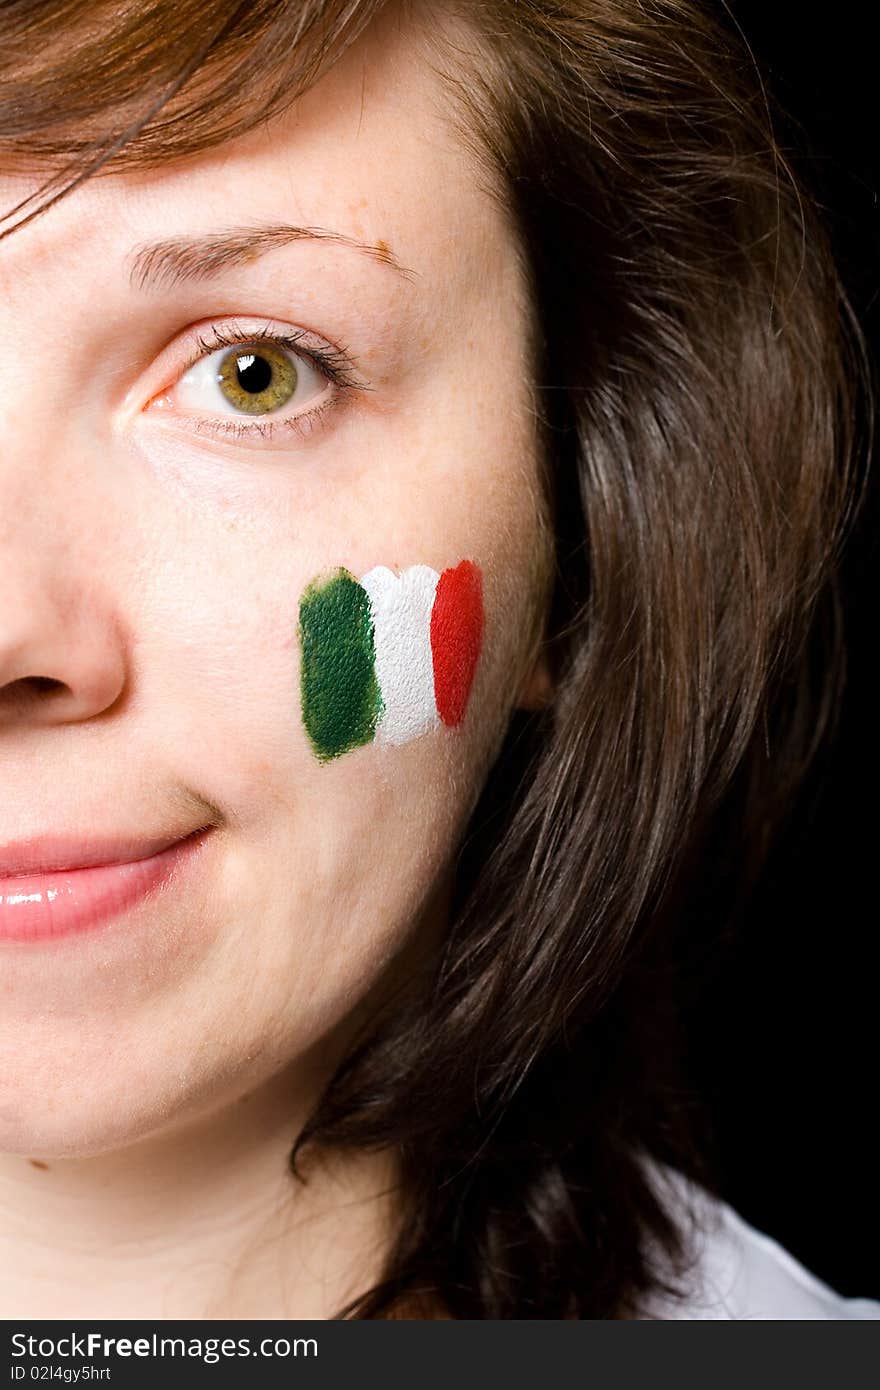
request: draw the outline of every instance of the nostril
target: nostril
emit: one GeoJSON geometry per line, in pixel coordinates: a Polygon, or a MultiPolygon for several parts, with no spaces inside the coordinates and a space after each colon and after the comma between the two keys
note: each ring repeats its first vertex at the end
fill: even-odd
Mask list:
{"type": "Polygon", "coordinates": [[[29,693],[42,694],[54,694],[61,693],[67,688],[63,682],[54,678],[39,676],[27,676],[9,682],[5,688],[9,692],[25,694],[29,693]]]}

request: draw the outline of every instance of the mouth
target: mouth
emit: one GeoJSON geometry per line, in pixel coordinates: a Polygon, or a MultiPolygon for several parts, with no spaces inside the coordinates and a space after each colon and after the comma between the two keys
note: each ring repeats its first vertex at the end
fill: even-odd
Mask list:
{"type": "Polygon", "coordinates": [[[0,946],[5,942],[40,943],[91,931],[121,916],[162,887],[171,888],[187,866],[195,860],[214,826],[207,826],[175,839],[88,841],[47,837],[0,848],[0,946]]]}

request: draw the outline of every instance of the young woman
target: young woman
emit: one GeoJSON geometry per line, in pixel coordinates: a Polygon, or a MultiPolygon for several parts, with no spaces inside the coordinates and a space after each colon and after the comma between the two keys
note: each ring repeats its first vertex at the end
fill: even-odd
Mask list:
{"type": "Polygon", "coordinates": [[[857,495],[857,406],[869,383],[862,346],[813,207],[782,160],[751,58],[720,7],[692,0],[469,0],[469,4],[323,0],[46,3],[0,9],[2,419],[0,613],[3,803],[0,843],[0,1308],[4,1317],[415,1318],[880,1317],[880,1305],[839,1298],[707,1193],[673,1072],[675,933],[708,845],[754,873],[778,810],[805,763],[829,698],[803,679],[812,632],[857,495]]]}

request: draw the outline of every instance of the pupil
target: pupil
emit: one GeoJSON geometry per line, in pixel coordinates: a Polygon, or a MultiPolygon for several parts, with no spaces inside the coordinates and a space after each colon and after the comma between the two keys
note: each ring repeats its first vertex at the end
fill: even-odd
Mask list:
{"type": "Polygon", "coordinates": [[[256,394],[266,389],[271,381],[272,369],[265,359],[257,355],[250,354],[239,358],[236,367],[237,380],[242,389],[256,394]]]}

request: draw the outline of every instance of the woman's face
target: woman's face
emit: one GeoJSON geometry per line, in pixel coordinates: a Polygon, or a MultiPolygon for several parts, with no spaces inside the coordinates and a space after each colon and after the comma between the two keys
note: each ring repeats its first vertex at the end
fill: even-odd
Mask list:
{"type": "MultiPolygon", "coordinates": [[[[512,234],[448,123],[448,97],[423,62],[417,34],[381,21],[285,116],[232,143],[157,171],[96,177],[0,246],[0,731],[3,774],[0,849],[47,836],[130,842],[125,859],[213,824],[152,891],[90,930],[28,941],[0,939],[0,1151],[75,1155],[107,1150],[204,1114],[329,1046],[360,1003],[442,919],[450,861],[514,706],[540,700],[546,673],[528,662],[529,636],[542,611],[537,461],[528,389],[524,297],[512,234]],[[332,236],[283,238],[244,251],[253,227],[327,228],[332,236]],[[308,353],[332,351],[354,385],[337,388],[308,353]],[[459,710],[445,721],[429,703],[441,673],[459,710]],[[216,332],[248,337],[253,357],[216,343],[216,332]],[[266,331],[306,335],[292,348],[266,342],[266,331]],[[172,263],[161,252],[182,237],[196,243],[172,263]],[[237,256],[223,258],[218,238],[233,232],[237,256]]],[[[39,186],[18,174],[0,179],[4,210],[39,186]]]]}

